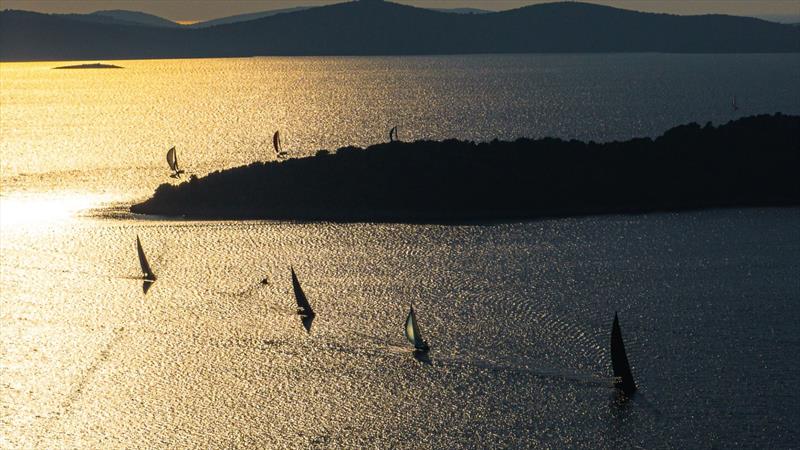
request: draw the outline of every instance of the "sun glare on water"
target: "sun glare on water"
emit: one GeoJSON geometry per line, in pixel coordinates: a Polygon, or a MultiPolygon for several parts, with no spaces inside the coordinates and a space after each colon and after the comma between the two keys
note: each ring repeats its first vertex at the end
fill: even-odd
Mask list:
{"type": "Polygon", "coordinates": [[[82,212],[98,206],[107,199],[107,196],[75,193],[63,193],[55,195],[39,194],[32,194],[6,195],[0,196],[0,227],[4,229],[23,226],[28,227],[51,224],[71,220],[82,212]]]}

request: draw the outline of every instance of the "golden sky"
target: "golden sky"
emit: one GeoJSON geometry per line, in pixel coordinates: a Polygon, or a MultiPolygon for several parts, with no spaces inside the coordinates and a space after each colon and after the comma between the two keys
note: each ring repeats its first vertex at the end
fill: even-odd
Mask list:
{"type": "MultiPolygon", "coordinates": [[[[122,9],[140,11],[150,13],[175,21],[202,21],[232,15],[299,6],[311,6],[342,2],[343,0],[81,0],[0,0],[0,9],[20,9],[43,12],[62,13],[85,13],[105,9],[122,9]]],[[[797,17],[800,21],[800,0],[588,0],[592,2],[623,8],[643,11],[688,14],[718,13],[764,17],[769,16],[797,17]]],[[[468,7],[492,10],[504,10],[537,3],[546,3],[552,0],[394,0],[398,3],[431,8],[451,8],[468,7]]]]}

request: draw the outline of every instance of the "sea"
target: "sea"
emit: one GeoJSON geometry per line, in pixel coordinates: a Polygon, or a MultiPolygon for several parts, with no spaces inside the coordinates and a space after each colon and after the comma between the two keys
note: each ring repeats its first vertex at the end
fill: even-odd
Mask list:
{"type": "Polygon", "coordinates": [[[351,145],[363,147],[387,141],[394,125],[401,141],[454,138],[481,141],[547,137],[602,142],[657,136],[672,127],[691,122],[720,124],[753,114],[800,114],[800,54],[667,54],[643,53],[356,57],[316,57],[107,61],[123,69],[53,70],[66,62],[0,63],[0,448],[588,448],[797,448],[800,434],[800,208],[742,208],[448,225],[250,221],[200,221],[130,214],[127,207],[148,197],[161,183],[172,183],[165,155],[174,145],[182,169],[197,175],[275,158],[271,137],[277,129],[292,159],[351,145]],[[611,324],[616,312],[639,392],[623,402],[613,393],[609,349],[611,324]],[[317,316],[307,333],[296,314],[289,267],[293,267],[317,316]],[[402,331],[412,303],[422,334],[432,348],[426,356],[414,355],[402,331]],[[144,292],[136,251],[137,235],[158,279],[144,292]]]}

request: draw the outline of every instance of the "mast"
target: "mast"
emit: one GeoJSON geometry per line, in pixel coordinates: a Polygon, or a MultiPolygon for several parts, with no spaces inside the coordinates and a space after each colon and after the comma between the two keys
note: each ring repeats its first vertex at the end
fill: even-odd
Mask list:
{"type": "Polygon", "coordinates": [[[614,386],[621,391],[627,396],[631,396],[637,389],[630,367],[624,345],[619,324],[617,313],[615,312],[612,328],[610,343],[611,356],[614,379],[614,386]]]}

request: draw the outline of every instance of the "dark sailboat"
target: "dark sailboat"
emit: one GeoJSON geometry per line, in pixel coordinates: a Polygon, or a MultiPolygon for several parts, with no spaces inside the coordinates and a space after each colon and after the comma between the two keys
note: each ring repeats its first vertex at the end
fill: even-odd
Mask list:
{"type": "Polygon", "coordinates": [[[142,246],[139,238],[137,234],[136,239],[136,245],[138,257],[140,265],[143,275],[143,284],[142,288],[145,295],[149,289],[154,281],[156,281],[156,277],[151,268],[147,260],[142,246]]]}
{"type": "Polygon", "coordinates": [[[417,323],[413,305],[411,305],[405,324],[404,330],[407,340],[413,345],[416,352],[427,353],[430,347],[427,342],[423,339],[417,323]]]}
{"type": "Polygon", "coordinates": [[[619,324],[617,313],[615,312],[611,333],[610,346],[613,373],[614,377],[614,387],[626,396],[629,397],[636,391],[637,387],[633,378],[623,341],[619,324]]]}
{"type": "Polygon", "coordinates": [[[274,133],[273,138],[273,145],[275,153],[278,158],[284,158],[287,156],[287,152],[283,150],[281,142],[280,132],[279,130],[274,133]]]}
{"type": "Polygon", "coordinates": [[[168,150],[166,157],[169,166],[173,173],[169,176],[172,178],[180,178],[181,173],[182,174],[186,172],[181,169],[178,164],[177,157],[176,149],[177,148],[173,147],[168,150]]]}
{"type": "Polygon", "coordinates": [[[294,294],[297,304],[297,313],[301,318],[301,320],[307,332],[309,332],[313,321],[315,317],[315,314],[309,303],[307,298],[302,289],[293,267],[290,266],[294,294]]]}

